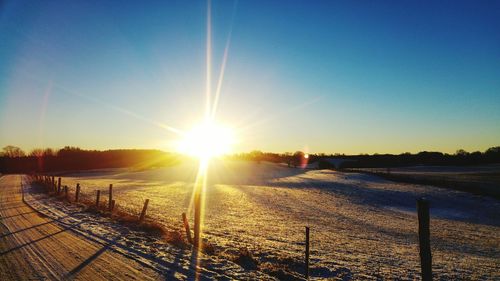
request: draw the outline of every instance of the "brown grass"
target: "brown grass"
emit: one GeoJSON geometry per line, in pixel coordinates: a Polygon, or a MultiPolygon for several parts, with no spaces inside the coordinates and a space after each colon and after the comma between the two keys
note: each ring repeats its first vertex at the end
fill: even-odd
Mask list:
{"type": "Polygon", "coordinates": [[[230,260],[238,264],[242,267],[246,269],[252,270],[256,270],[258,267],[258,260],[254,258],[251,252],[246,248],[241,248],[237,254],[237,255],[233,256],[230,260]]]}
{"type": "Polygon", "coordinates": [[[293,280],[291,281],[300,280],[305,280],[304,278],[292,273],[290,269],[285,265],[281,264],[276,264],[268,262],[264,262],[266,263],[262,263],[259,267],[259,270],[269,275],[277,278],[280,280],[293,280]]]}
{"type": "MultiPolygon", "coordinates": [[[[81,192],[80,195],[79,202],[74,202],[74,194],[68,194],[67,198],[64,192],[59,195],[51,189],[46,187],[43,182],[38,182],[32,181],[32,183],[39,185],[42,191],[60,201],[64,201],[70,203],[75,204],[82,207],[82,211],[100,215],[111,218],[113,220],[134,230],[143,232],[149,235],[160,237],[168,243],[181,248],[185,248],[191,246],[183,235],[181,230],[172,230],[168,229],[163,225],[146,216],[143,222],[139,222],[139,217],[125,210],[117,204],[115,206],[113,212],[109,211],[107,199],[99,202],[99,206],[95,205],[95,200],[90,199],[93,197],[81,192]]],[[[214,247],[205,243],[205,247],[206,252],[213,252],[214,247]]]]}

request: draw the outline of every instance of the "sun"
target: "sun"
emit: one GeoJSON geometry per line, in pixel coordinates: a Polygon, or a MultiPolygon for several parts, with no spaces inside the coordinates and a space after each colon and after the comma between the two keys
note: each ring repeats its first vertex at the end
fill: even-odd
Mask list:
{"type": "Polygon", "coordinates": [[[232,146],[234,143],[234,136],[233,132],[230,128],[214,122],[206,121],[196,126],[191,130],[184,134],[183,139],[179,141],[177,150],[181,153],[193,156],[205,160],[231,152],[232,146]]]}

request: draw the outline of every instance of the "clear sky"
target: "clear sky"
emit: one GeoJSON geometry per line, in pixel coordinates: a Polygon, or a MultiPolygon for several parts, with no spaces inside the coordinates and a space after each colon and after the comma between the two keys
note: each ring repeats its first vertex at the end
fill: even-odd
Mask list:
{"type": "MultiPolygon", "coordinates": [[[[279,152],[302,150],[331,153],[386,153],[415,152],[426,150],[452,152],[460,148],[473,151],[500,145],[500,1],[238,1],[213,1],[211,5],[212,39],[212,93],[216,90],[225,50],[227,45],[227,61],[221,86],[216,120],[237,129],[236,151],[261,150],[279,152]]],[[[163,125],[186,131],[202,118],[205,104],[207,19],[207,1],[117,1],[8,1],[0,1],[0,147],[10,144],[29,150],[35,147],[59,148],[68,145],[92,149],[125,148],[154,148],[172,150],[172,141],[179,137],[163,125]]]]}

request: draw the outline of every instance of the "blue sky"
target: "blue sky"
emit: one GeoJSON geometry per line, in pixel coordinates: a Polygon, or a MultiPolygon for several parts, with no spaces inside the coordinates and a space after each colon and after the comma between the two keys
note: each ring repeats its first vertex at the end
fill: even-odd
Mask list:
{"type": "MultiPolygon", "coordinates": [[[[500,145],[500,1],[213,1],[211,5],[212,27],[212,92],[216,88],[225,46],[229,46],[216,120],[236,129],[238,142],[235,151],[261,150],[278,152],[302,150],[331,153],[394,153],[432,150],[452,152],[460,148],[472,151],[500,145]]],[[[177,135],[159,126],[159,122],[185,131],[199,122],[204,110],[206,75],[207,1],[152,1],[147,4],[122,1],[4,1],[0,7],[0,146],[15,144],[27,150],[37,147],[61,147],[67,145],[101,149],[116,148],[156,148],[171,150],[177,135]]]]}

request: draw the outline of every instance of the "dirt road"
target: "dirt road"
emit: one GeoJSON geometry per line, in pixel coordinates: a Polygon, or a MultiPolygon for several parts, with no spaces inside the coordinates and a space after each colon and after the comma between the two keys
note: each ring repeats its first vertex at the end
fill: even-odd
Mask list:
{"type": "Polygon", "coordinates": [[[142,280],[163,279],[156,271],[144,267],[136,261],[110,250],[110,246],[90,241],[74,233],[67,228],[62,227],[52,220],[41,216],[22,201],[21,188],[21,176],[9,175],[0,178],[0,280],[58,280],[65,279],[88,280],[142,280]]]}

